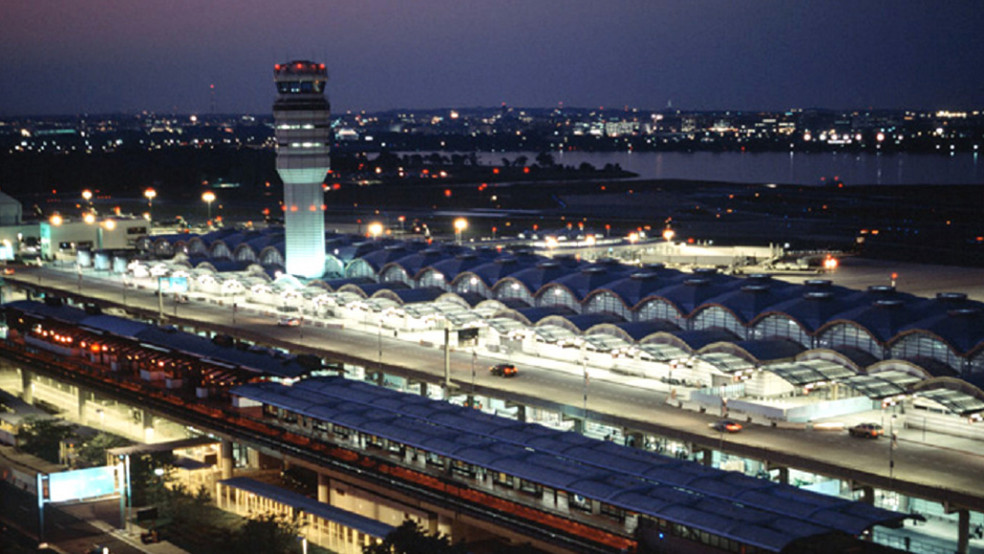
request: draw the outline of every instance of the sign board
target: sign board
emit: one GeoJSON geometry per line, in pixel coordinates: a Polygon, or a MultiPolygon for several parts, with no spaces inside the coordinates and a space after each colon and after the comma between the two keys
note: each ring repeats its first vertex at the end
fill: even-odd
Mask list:
{"type": "Polygon", "coordinates": [[[124,484],[124,475],[123,465],[105,466],[48,474],[48,490],[45,499],[50,502],[56,502],[75,501],[111,495],[122,491],[124,484]]]}

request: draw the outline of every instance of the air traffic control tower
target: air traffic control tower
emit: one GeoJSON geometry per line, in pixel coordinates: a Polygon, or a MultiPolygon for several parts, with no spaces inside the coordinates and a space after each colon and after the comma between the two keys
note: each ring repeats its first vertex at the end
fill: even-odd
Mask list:
{"type": "Polygon", "coordinates": [[[307,61],[294,61],[275,65],[275,80],[279,94],[273,107],[277,148],[276,168],[284,184],[285,249],[287,273],[304,278],[317,278],[323,275],[325,266],[324,203],[323,181],[330,166],[330,105],[324,93],[327,76],[325,65],[307,61]]]}

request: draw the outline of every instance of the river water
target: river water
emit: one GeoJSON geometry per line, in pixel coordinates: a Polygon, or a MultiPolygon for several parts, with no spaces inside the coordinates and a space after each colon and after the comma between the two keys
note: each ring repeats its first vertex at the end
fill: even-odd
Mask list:
{"type": "MultiPolygon", "coordinates": [[[[616,164],[647,179],[685,179],[750,183],[820,185],[837,177],[847,185],[949,185],[984,184],[984,163],[979,153],[923,154],[786,153],[780,152],[751,153],[729,152],[719,153],[703,152],[551,152],[556,163],[576,167],[585,162],[599,169],[608,164],[616,164]]],[[[483,153],[478,154],[481,163],[500,164],[503,158],[514,160],[521,155],[526,156],[528,165],[534,163],[536,153],[526,152],[483,153]]]]}

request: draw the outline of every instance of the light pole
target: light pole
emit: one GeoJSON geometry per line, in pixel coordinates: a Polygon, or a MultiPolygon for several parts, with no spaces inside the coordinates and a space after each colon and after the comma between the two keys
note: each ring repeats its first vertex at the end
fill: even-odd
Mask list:
{"type": "Polygon", "coordinates": [[[461,245],[462,235],[463,231],[467,229],[468,225],[468,220],[462,217],[460,217],[454,220],[453,224],[455,232],[456,244],[461,245]]]}
{"type": "Polygon", "coordinates": [[[583,403],[584,423],[586,428],[586,426],[588,415],[587,409],[588,395],[588,383],[589,379],[588,374],[587,365],[586,342],[582,341],[580,347],[580,355],[583,373],[583,403]]]}
{"type": "Polygon", "coordinates": [[[450,344],[451,322],[447,319],[445,319],[444,332],[444,369],[445,393],[449,395],[451,388],[450,363],[450,344]]]}
{"type": "Polygon", "coordinates": [[[473,346],[472,353],[471,367],[472,377],[472,394],[474,395],[476,383],[476,370],[477,352],[473,346]]]}
{"type": "Polygon", "coordinates": [[[157,194],[155,189],[151,188],[147,188],[144,192],[144,196],[148,199],[148,209],[149,223],[148,227],[152,228],[153,224],[152,203],[157,194]]]}
{"type": "Polygon", "coordinates": [[[92,205],[91,200],[93,195],[92,190],[86,189],[81,192],[81,197],[85,200],[88,210],[92,212],[92,205]]]}
{"type": "Polygon", "coordinates": [[[163,305],[163,297],[162,282],[163,276],[157,276],[157,290],[159,309],[159,323],[163,324],[164,320],[163,305]]]}
{"type": "Polygon", "coordinates": [[[894,427],[894,421],[896,417],[896,414],[892,414],[889,421],[890,423],[889,458],[889,476],[891,480],[894,475],[894,451],[897,447],[897,436],[894,427]]]}
{"type": "Polygon", "coordinates": [[[215,193],[211,191],[207,191],[202,194],[201,198],[207,204],[208,208],[208,219],[207,223],[210,228],[212,219],[211,212],[211,207],[212,203],[216,198],[215,193]]]}
{"type": "Polygon", "coordinates": [[[368,226],[368,231],[374,241],[378,239],[378,237],[382,234],[383,230],[383,225],[379,222],[371,222],[368,226]]]}

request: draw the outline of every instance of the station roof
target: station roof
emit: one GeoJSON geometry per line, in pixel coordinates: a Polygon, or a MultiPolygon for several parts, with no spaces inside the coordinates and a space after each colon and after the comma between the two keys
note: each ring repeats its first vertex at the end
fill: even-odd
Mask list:
{"type": "Polygon", "coordinates": [[[256,383],[235,387],[233,394],[420,449],[616,506],[622,509],[685,524],[721,536],[776,552],[804,537],[837,532],[855,535],[874,525],[900,522],[905,515],[863,504],[766,481],[580,435],[498,417],[478,411],[341,378],[304,379],[289,387],[275,383],[256,383]]]}
{"type": "Polygon", "coordinates": [[[822,382],[841,381],[855,375],[855,371],[835,362],[817,359],[813,360],[791,362],[768,365],[761,368],[775,374],[795,386],[804,386],[822,382]]]}
{"type": "Polygon", "coordinates": [[[357,530],[367,535],[378,538],[384,538],[393,531],[394,527],[343,509],[337,508],[325,503],[317,501],[298,493],[246,477],[237,477],[218,481],[223,485],[252,493],[265,498],[287,505],[311,515],[357,530]]]}
{"type": "Polygon", "coordinates": [[[843,380],[844,384],[873,399],[881,399],[906,393],[909,386],[919,381],[920,378],[904,372],[892,370],[870,375],[860,374],[843,380]]]}

